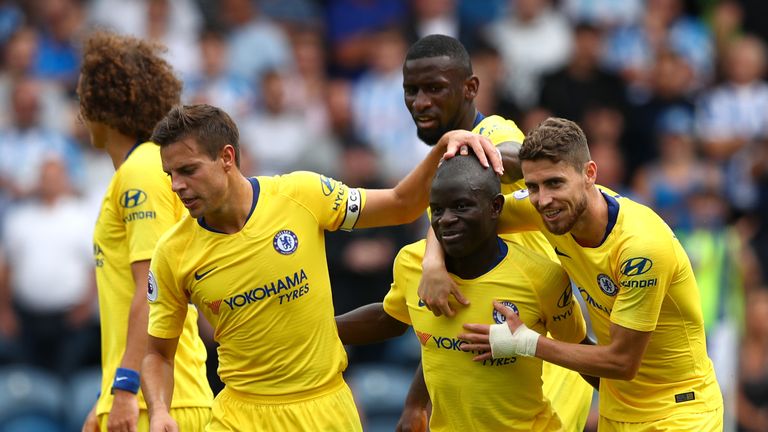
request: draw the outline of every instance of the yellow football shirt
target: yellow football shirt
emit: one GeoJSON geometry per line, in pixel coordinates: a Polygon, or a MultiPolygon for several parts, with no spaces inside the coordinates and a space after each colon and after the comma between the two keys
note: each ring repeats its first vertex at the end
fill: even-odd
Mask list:
{"type": "Polygon", "coordinates": [[[151,276],[157,293],[150,303],[149,334],[162,338],[173,338],[180,334],[187,303],[191,301],[198,306],[214,328],[214,338],[219,344],[219,376],[229,389],[264,399],[292,401],[340,381],[348,360],[336,330],[325,251],[324,230],[352,229],[364,205],[365,193],[323,176],[305,171],[282,176],[250,178],[254,191],[254,207],[242,231],[229,235],[215,232],[202,226],[203,222],[187,216],[160,240],[152,261],[151,276]]]}
{"type": "Polygon", "coordinates": [[[434,431],[545,431],[560,430],[560,420],[542,393],[542,361],[534,357],[513,357],[476,362],[472,360],[474,353],[461,351],[460,347],[464,342],[456,337],[463,331],[462,325],[467,322],[492,324],[502,322],[506,319],[493,308],[492,300],[498,300],[514,310],[528,327],[542,334],[548,331],[557,339],[577,343],[585,338],[586,327],[578,302],[574,300],[568,276],[559,265],[512,242],[500,240],[502,253],[497,264],[485,274],[472,280],[464,280],[451,275],[464,294],[471,302],[471,306],[459,309],[453,318],[435,317],[421,302],[417,295],[425,244],[423,240],[402,248],[394,263],[394,281],[384,301],[385,311],[395,318],[412,326],[420,341],[425,382],[433,404],[430,429],[434,431]]]}
{"type": "MultiPolygon", "coordinates": [[[[114,174],[104,196],[94,232],[94,253],[101,325],[102,361],[103,376],[100,396],[97,407],[97,414],[107,413],[111,409],[112,401],[111,389],[115,372],[119,366],[125,349],[130,306],[135,290],[135,286],[130,263],[150,259],[157,241],[166,230],[179,220],[185,209],[171,189],[169,178],[162,170],[159,147],[152,143],[143,143],[135,148],[114,174]]],[[[213,396],[207,382],[205,365],[206,351],[197,331],[197,311],[192,307],[187,315],[176,358],[174,379],[176,383],[172,407],[210,407],[213,396]]],[[[146,404],[140,391],[139,404],[142,409],[146,409],[146,404]]]]}
{"type": "Polygon", "coordinates": [[[519,191],[508,197],[499,223],[509,229],[540,229],[558,253],[563,266],[577,286],[589,309],[593,328],[600,344],[608,344],[610,340],[609,328],[612,323],[634,330],[653,333],[636,377],[632,381],[601,379],[599,408],[601,416],[621,422],[646,422],[660,419],[679,412],[707,412],[722,406],[722,399],[711,361],[707,355],[703,321],[698,289],[688,257],[679,242],[664,221],[650,209],[631,200],[602,190],[602,194],[609,207],[609,223],[606,237],[600,246],[592,248],[579,246],[570,234],[555,235],[547,231],[540,216],[528,199],[527,191],[519,191]]]}
{"type": "MultiPolygon", "coordinates": [[[[584,428],[592,400],[593,388],[577,373],[550,363],[544,363],[544,392],[551,401],[562,420],[566,431],[573,432],[580,432],[584,428]]],[[[482,118],[471,132],[486,136],[497,146],[505,142],[512,142],[523,143],[524,135],[514,122],[495,115],[482,118]]],[[[525,231],[516,233],[502,234],[502,238],[519,244],[525,248],[547,257],[554,261],[559,262],[556,252],[543,235],[537,231],[525,231]]],[[[501,190],[502,194],[510,194],[525,188],[524,180],[521,179],[514,183],[501,183],[501,190]]]]}

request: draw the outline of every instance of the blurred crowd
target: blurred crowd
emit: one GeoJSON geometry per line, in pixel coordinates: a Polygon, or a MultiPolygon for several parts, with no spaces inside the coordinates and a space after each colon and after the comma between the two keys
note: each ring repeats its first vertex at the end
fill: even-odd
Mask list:
{"type": "MultiPolygon", "coordinates": [[[[92,230],[103,193],[114,169],[108,156],[93,148],[78,115],[77,85],[82,37],[100,27],[153,40],[167,47],[166,57],[184,83],[183,102],[215,104],[234,116],[240,129],[244,174],[270,175],[297,170],[319,171],[357,187],[391,186],[428,152],[403,102],[402,65],[407,47],[421,37],[435,32],[455,36],[467,47],[481,85],[476,104],[483,114],[498,114],[516,121],[524,133],[551,114],[578,121],[587,134],[600,183],[654,208],[668,223],[690,254],[700,288],[709,348],[726,401],[726,424],[729,430],[768,431],[768,195],[768,84],[767,80],[768,4],[757,0],[137,0],[0,0],[0,388],[19,385],[12,372],[23,366],[51,374],[66,388],[77,374],[99,366],[99,336],[93,270],[92,230]]],[[[328,257],[337,314],[383,298],[389,287],[393,258],[400,247],[425,235],[424,221],[410,226],[327,235],[328,257]]],[[[418,345],[400,343],[350,350],[351,367],[384,361],[409,369],[418,358],[418,345]]],[[[397,380],[390,375],[373,383],[392,386],[397,380]]],[[[72,417],[70,430],[77,430],[80,418],[72,417]]],[[[96,395],[84,391],[88,408],[96,395]]],[[[0,407],[0,430],[8,413],[0,407]]],[[[211,385],[218,386],[212,364],[211,385]]]]}

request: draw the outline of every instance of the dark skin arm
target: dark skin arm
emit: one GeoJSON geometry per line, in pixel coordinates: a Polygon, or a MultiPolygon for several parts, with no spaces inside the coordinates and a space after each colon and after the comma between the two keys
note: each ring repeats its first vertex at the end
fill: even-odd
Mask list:
{"type": "Polygon", "coordinates": [[[423,370],[420,362],[407,395],[402,413],[396,428],[396,432],[421,432],[426,431],[427,425],[427,410],[430,400],[424,379],[423,370]]]}
{"type": "Polygon", "coordinates": [[[339,336],[344,345],[358,345],[381,342],[404,334],[409,326],[386,313],[382,302],[366,305],[339,316],[335,317],[339,336]]]}
{"type": "Polygon", "coordinates": [[[501,153],[502,160],[502,164],[504,168],[504,173],[501,178],[501,182],[507,184],[515,183],[517,181],[523,178],[521,167],[518,154],[522,144],[514,141],[507,141],[496,146],[501,153]]]}

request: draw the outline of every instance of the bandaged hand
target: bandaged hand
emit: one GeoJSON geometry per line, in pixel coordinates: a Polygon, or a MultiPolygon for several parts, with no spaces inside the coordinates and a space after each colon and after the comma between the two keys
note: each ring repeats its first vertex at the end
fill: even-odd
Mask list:
{"type": "Polygon", "coordinates": [[[518,355],[527,356],[535,356],[538,339],[540,334],[530,329],[524,324],[521,323],[513,333],[508,325],[505,321],[504,323],[491,325],[489,333],[489,341],[493,358],[501,358],[510,357],[518,355]]]}

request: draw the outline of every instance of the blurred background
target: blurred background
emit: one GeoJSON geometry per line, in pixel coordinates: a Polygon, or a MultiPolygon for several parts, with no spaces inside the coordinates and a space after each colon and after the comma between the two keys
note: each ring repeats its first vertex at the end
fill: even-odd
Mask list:
{"type": "MultiPolygon", "coordinates": [[[[673,228],[689,253],[700,287],[709,348],[726,402],[726,431],[768,431],[768,101],[766,54],[768,3],[756,0],[341,0],[0,0],[0,431],[77,432],[99,389],[99,336],[91,236],[100,201],[114,169],[107,155],[91,148],[84,127],[78,122],[76,92],[82,38],[98,27],[159,41],[168,47],[166,57],[184,82],[183,102],[215,104],[233,115],[241,130],[244,174],[269,175],[296,170],[314,170],[356,186],[377,187],[394,185],[427,152],[403,103],[401,67],[408,45],[433,32],[458,37],[468,49],[481,84],[476,106],[481,112],[512,118],[525,133],[550,114],[576,120],[587,132],[600,183],[653,207],[673,228]]],[[[421,221],[406,227],[327,234],[329,263],[337,314],[383,298],[389,287],[393,258],[400,247],[425,235],[426,223],[421,221]]],[[[419,345],[412,333],[388,343],[351,349],[348,375],[368,431],[393,430],[419,355],[419,345]]],[[[210,349],[210,383],[216,392],[222,387],[215,375],[215,345],[204,329],[210,349]]]]}

